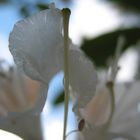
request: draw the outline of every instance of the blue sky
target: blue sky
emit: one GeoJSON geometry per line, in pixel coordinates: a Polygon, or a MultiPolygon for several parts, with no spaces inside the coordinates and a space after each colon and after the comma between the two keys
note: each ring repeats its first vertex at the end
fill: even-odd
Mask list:
{"type": "Polygon", "coordinates": [[[1,17],[0,24],[0,33],[6,36],[7,37],[12,29],[13,26],[18,19],[19,21],[19,15],[16,8],[10,5],[5,5],[7,6],[2,5],[1,7],[0,5],[0,19],[1,17]]]}

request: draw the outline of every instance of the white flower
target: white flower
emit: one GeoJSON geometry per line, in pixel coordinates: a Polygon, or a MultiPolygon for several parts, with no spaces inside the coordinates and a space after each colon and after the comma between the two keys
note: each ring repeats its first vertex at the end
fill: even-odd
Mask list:
{"type": "Polygon", "coordinates": [[[26,112],[20,112],[20,113],[18,112],[9,114],[7,117],[0,117],[0,129],[10,132],[19,136],[23,139],[25,140],[29,140],[33,139],[35,140],[37,139],[42,140],[43,138],[41,124],[40,119],[40,115],[35,115],[32,113],[28,111],[24,111],[26,112]]]}
{"type": "MultiPolygon", "coordinates": [[[[47,95],[47,91],[48,85],[52,77],[59,72],[63,70],[64,66],[63,65],[64,49],[63,45],[62,24],[63,26],[62,19],[62,11],[53,7],[52,8],[42,11],[31,16],[16,23],[12,32],[10,35],[9,43],[9,47],[11,52],[18,67],[23,71],[30,77],[33,79],[40,81],[42,86],[45,87],[43,94],[41,94],[42,98],[39,102],[39,110],[41,110],[44,104],[47,95]]],[[[93,65],[91,61],[87,59],[85,55],[78,49],[77,49],[71,44],[72,47],[69,48],[69,68],[70,86],[74,94],[72,95],[75,101],[74,106],[75,109],[84,107],[89,101],[93,97],[96,85],[96,72],[93,65]]]]}
{"type": "MultiPolygon", "coordinates": [[[[111,68],[111,71],[108,78],[103,82],[101,81],[98,82],[95,95],[92,99],[87,105],[87,106],[79,111],[79,118],[83,121],[84,119],[84,123],[81,130],[80,131],[78,140],[112,140],[116,139],[129,140],[138,140],[140,137],[140,112],[138,109],[140,101],[140,93],[139,95],[140,82],[136,82],[133,84],[129,84],[129,86],[124,84],[114,84],[114,82],[118,69],[118,62],[119,56],[121,49],[122,44],[121,46],[123,40],[120,38],[121,39],[118,44],[118,48],[116,53],[116,57],[114,62],[111,68]]],[[[82,125],[80,121],[78,125],[82,125]]]]}
{"type": "Polygon", "coordinates": [[[34,107],[35,105],[37,94],[39,90],[39,85],[34,81],[28,78],[24,75],[18,72],[16,68],[14,67],[7,68],[7,70],[4,70],[0,63],[0,113],[1,117],[6,116],[13,112],[20,112],[29,110],[33,109],[33,105],[34,107]]]}
{"type": "Polygon", "coordinates": [[[136,82],[133,84],[128,85],[122,84],[117,84],[115,88],[115,108],[114,113],[111,120],[110,117],[109,119],[111,106],[110,105],[110,98],[109,98],[106,90],[103,91],[98,94],[94,97],[93,98],[85,109],[84,112],[83,118],[85,119],[85,124],[83,129],[79,135],[79,139],[77,140],[90,140],[94,139],[99,140],[112,140],[116,138],[116,139],[129,140],[138,140],[140,137],[140,113],[138,109],[140,100],[139,87],[140,89],[140,82],[136,82]]]}
{"type": "Polygon", "coordinates": [[[117,86],[115,90],[116,90],[115,97],[116,95],[116,110],[114,114],[114,115],[110,128],[109,128],[111,132],[118,133],[127,134],[133,137],[138,140],[139,138],[140,140],[140,111],[139,107],[140,103],[140,93],[139,95],[140,87],[140,81],[135,81],[134,83],[119,85],[117,86]]]}
{"type": "Polygon", "coordinates": [[[6,67],[3,67],[3,62],[2,64],[0,60],[0,129],[16,134],[24,139],[28,140],[35,139],[42,139],[41,127],[40,122],[40,115],[36,115],[32,113],[36,107],[36,100],[39,89],[39,85],[37,82],[30,79],[26,76],[20,73],[15,66],[9,66],[4,60],[4,64],[6,64],[6,67]]]}

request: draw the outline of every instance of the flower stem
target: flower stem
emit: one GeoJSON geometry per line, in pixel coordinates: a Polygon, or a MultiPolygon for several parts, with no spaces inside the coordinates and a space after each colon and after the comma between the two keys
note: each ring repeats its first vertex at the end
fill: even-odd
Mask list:
{"type": "Polygon", "coordinates": [[[63,25],[64,29],[63,27],[64,33],[64,84],[65,96],[64,103],[65,101],[64,106],[64,121],[63,136],[63,140],[65,140],[66,136],[67,123],[68,115],[68,111],[69,95],[69,29],[68,31],[69,25],[69,21],[70,13],[71,13],[69,9],[67,8],[66,8],[62,10],[63,18],[63,25]]]}

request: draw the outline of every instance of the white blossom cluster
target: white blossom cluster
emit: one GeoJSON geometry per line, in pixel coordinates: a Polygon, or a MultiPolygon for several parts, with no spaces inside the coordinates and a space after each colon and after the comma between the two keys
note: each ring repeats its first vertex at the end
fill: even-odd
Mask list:
{"type": "MultiPolygon", "coordinates": [[[[122,40],[120,40],[117,49],[113,65],[109,68],[111,68],[110,72],[103,81],[98,80],[97,73],[95,68],[92,62],[87,58],[83,52],[69,41],[69,57],[69,82],[70,96],[72,97],[73,105],[73,110],[77,118],[79,128],[77,133],[78,135],[78,140],[111,140],[120,138],[130,140],[138,140],[140,137],[140,115],[137,109],[139,103],[140,97],[139,91],[140,83],[136,82],[128,86],[124,85],[119,85],[115,84],[115,78],[117,74],[118,70],[118,61],[122,45],[122,40]]],[[[53,6],[49,9],[39,12],[16,23],[13,30],[10,35],[9,44],[9,48],[13,56],[18,68],[31,78],[40,82],[42,88],[42,92],[38,98],[38,106],[36,109],[37,113],[41,111],[44,105],[47,95],[48,85],[53,76],[59,72],[64,70],[64,47],[65,47],[63,43],[64,37],[62,33],[63,29],[63,18],[62,11],[58,9],[53,6]]]]}

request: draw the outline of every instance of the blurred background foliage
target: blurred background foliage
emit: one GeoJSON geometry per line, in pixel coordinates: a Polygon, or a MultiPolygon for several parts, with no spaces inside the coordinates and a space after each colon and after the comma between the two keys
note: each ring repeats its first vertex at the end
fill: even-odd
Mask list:
{"type": "MultiPolygon", "coordinates": [[[[125,27],[125,22],[124,20],[124,25],[117,29],[110,32],[105,33],[93,38],[87,39],[86,36],[81,45],[82,50],[86,53],[86,55],[90,57],[94,62],[96,64],[97,68],[102,68],[107,66],[107,62],[110,57],[114,54],[115,50],[116,43],[118,36],[123,35],[126,39],[126,43],[123,52],[130,47],[135,46],[134,44],[138,42],[140,38],[140,1],[138,0],[100,0],[98,1],[109,3],[120,12],[123,16],[126,15],[128,19],[130,14],[134,16],[138,19],[137,22],[139,23],[125,27]],[[125,14],[128,13],[127,15],[125,14]]],[[[10,4],[18,8],[21,17],[25,17],[31,14],[32,12],[37,11],[43,10],[48,8],[48,3],[51,1],[41,1],[37,0],[33,1],[23,0],[18,1],[14,0],[0,0],[0,4],[2,5],[6,5],[10,4]]],[[[54,98],[53,105],[57,105],[63,102],[64,98],[64,92],[60,92],[57,97],[54,98]]],[[[55,0],[58,2],[66,6],[70,6],[73,1],[74,0],[55,0]]]]}
{"type": "Polygon", "coordinates": [[[53,105],[56,106],[64,102],[64,91],[63,91],[61,92],[60,92],[58,96],[55,97],[53,101],[53,105]]]}
{"type": "Polygon", "coordinates": [[[84,40],[82,45],[81,46],[82,49],[94,62],[97,67],[101,67],[102,68],[107,66],[107,62],[115,53],[117,41],[117,39],[120,35],[125,37],[125,47],[124,45],[122,53],[127,49],[130,47],[135,47],[131,45],[135,44],[140,38],[140,28],[136,27],[132,27],[134,28],[126,28],[120,29],[104,34],[101,35],[95,38],[91,39],[86,39],[84,40]]]}
{"type": "Polygon", "coordinates": [[[138,0],[104,0],[104,1],[113,3],[114,4],[117,6],[118,6],[119,9],[123,11],[127,11],[128,13],[128,11],[135,12],[140,12],[140,1],[138,0]]]}

